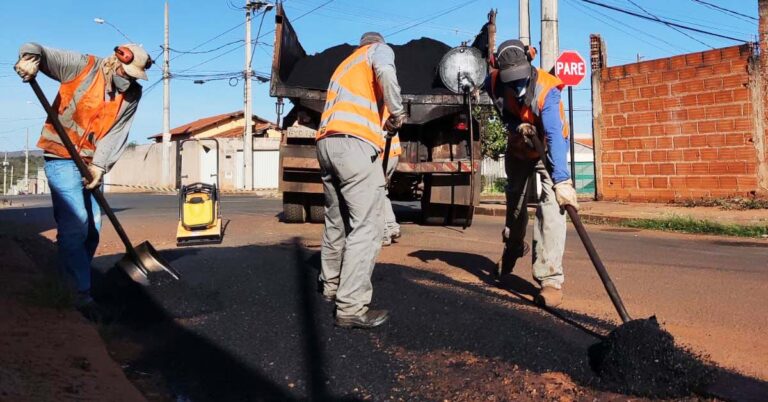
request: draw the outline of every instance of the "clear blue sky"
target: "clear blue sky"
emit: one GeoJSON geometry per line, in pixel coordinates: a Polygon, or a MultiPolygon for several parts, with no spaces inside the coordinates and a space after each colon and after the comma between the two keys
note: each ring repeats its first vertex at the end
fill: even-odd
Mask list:
{"type": "MultiPolygon", "coordinates": [[[[99,17],[112,23],[155,55],[159,54],[163,40],[163,0],[108,1],[84,0],[44,0],[40,2],[8,1],[0,2],[0,103],[0,151],[23,149],[25,128],[30,130],[30,144],[36,142],[44,114],[30,88],[22,84],[12,69],[19,45],[27,41],[104,56],[116,45],[127,41],[109,25],[97,25],[92,19],[99,17]]],[[[343,42],[354,43],[363,31],[380,30],[391,43],[400,44],[426,35],[454,46],[472,38],[484,22],[490,8],[498,8],[497,41],[518,37],[518,2],[514,0],[497,1],[491,0],[394,0],[380,1],[334,0],[294,23],[305,50],[313,53],[343,42]]],[[[609,65],[626,64],[641,56],[644,60],[732,45],[738,42],[695,34],[692,39],[663,25],[587,4],[581,0],[559,0],[560,50],[573,49],[588,59],[590,33],[601,33],[607,44],[609,65]]],[[[189,50],[244,22],[243,0],[170,0],[171,49],[189,50]]],[[[637,5],[658,17],[704,30],[753,41],[757,33],[757,21],[743,17],[735,17],[690,0],[634,0],[635,5],[629,0],[595,0],[646,15],[637,5]]],[[[171,85],[171,127],[203,117],[242,109],[243,80],[230,87],[228,80],[212,81],[199,86],[188,80],[174,79],[171,85]]],[[[221,49],[205,54],[172,54],[171,71],[178,74],[221,73],[243,71],[243,42],[227,44],[244,38],[244,24],[194,50],[205,51],[225,45],[221,49]]],[[[162,84],[146,89],[162,77],[158,67],[152,68],[131,134],[131,139],[141,143],[150,135],[160,132],[162,127],[162,84]]],[[[263,22],[261,42],[254,53],[253,70],[269,73],[273,36],[274,12],[270,12],[263,22]]],[[[575,92],[575,124],[577,133],[591,133],[589,80],[585,79],[575,92]]],[[[270,119],[275,119],[274,99],[268,96],[268,85],[253,82],[254,113],[270,119]]],[[[705,0],[711,3],[757,18],[757,0],[705,0]]],[[[285,5],[289,18],[294,19],[329,0],[286,0],[285,5]]],[[[536,43],[540,37],[540,0],[531,0],[532,39],[536,43]]],[[[41,81],[51,100],[55,94],[56,85],[44,77],[41,81]]],[[[259,26],[258,16],[253,23],[254,38],[259,26]]]]}

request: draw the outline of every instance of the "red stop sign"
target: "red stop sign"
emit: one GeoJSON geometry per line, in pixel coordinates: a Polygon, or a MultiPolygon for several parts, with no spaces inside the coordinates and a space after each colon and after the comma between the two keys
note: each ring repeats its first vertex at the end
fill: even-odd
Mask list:
{"type": "Polygon", "coordinates": [[[555,72],[557,77],[561,79],[566,86],[575,86],[579,84],[586,75],[586,64],[583,58],[575,51],[563,51],[555,62],[555,72]]]}

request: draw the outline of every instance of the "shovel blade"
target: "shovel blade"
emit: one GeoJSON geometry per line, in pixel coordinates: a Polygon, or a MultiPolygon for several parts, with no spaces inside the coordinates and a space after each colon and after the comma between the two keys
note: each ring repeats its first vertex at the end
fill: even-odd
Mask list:
{"type": "Polygon", "coordinates": [[[150,284],[147,272],[143,269],[141,265],[136,262],[127,252],[115,265],[119,268],[134,282],[144,286],[148,286],[150,284]]]}
{"type": "Polygon", "coordinates": [[[157,251],[148,241],[145,241],[134,248],[142,266],[151,274],[157,274],[170,275],[175,280],[179,280],[180,275],[157,251]]]}

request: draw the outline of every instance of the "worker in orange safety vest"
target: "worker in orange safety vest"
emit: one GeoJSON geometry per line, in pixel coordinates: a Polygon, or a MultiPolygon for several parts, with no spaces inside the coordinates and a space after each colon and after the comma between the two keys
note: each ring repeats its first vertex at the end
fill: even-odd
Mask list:
{"type": "Polygon", "coordinates": [[[371,275],[382,244],[384,233],[384,195],[385,181],[381,156],[388,133],[396,133],[406,118],[396,74],[394,53],[379,33],[370,32],[363,35],[358,48],[339,65],[333,74],[328,87],[325,106],[316,136],[317,152],[325,194],[325,222],[321,253],[321,271],[319,279],[325,299],[336,302],[335,325],[343,327],[371,328],[383,324],[389,317],[387,310],[375,310],[368,308],[372,298],[371,275]]]}

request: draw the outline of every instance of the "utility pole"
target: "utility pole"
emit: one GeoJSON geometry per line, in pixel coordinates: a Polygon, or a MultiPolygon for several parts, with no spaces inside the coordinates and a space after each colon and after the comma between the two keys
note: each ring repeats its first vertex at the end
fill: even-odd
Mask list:
{"type": "Polygon", "coordinates": [[[15,165],[11,164],[10,177],[10,187],[13,188],[14,184],[14,166],[15,165]]]}
{"type": "Polygon", "coordinates": [[[28,147],[29,131],[27,127],[26,131],[25,148],[25,165],[24,180],[24,184],[25,192],[27,192],[29,187],[28,181],[29,179],[29,145],[28,147]]]}
{"type": "Polygon", "coordinates": [[[541,36],[542,34],[541,68],[546,71],[553,70],[555,62],[559,54],[558,12],[558,0],[541,0],[541,36]]]}
{"type": "Polygon", "coordinates": [[[171,185],[170,174],[170,149],[171,145],[170,120],[170,70],[169,65],[170,61],[169,42],[169,6],[167,0],[164,9],[164,47],[163,51],[164,55],[163,72],[163,123],[162,146],[162,160],[161,164],[162,174],[162,181],[163,185],[171,185]]]}
{"type": "Polygon", "coordinates": [[[7,171],[8,162],[7,161],[7,150],[5,153],[3,164],[2,162],[3,168],[3,195],[7,195],[6,175],[7,171]]]}
{"type": "Polygon", "coordinates": [[[529,0],[519,0],[519,38],[522,43],[529,46],[531,45],[530,36],[530,17],[529,0]]]}
{"type": "Polygon", "coordinates": [[[246,22],[245,45],[245,60],[244,79],[245,83],[244,88],[244,122],[243,145],[243,160],[244,164],[243,169],[244,178],[243,182],[245,191],[253,189],[253,149],[252,126],[252,113],[251,80],[251,27],[252,11],[255,5],[258,9],[258,3],[254,4],[251,0],[246,0],[246,22]]]}

